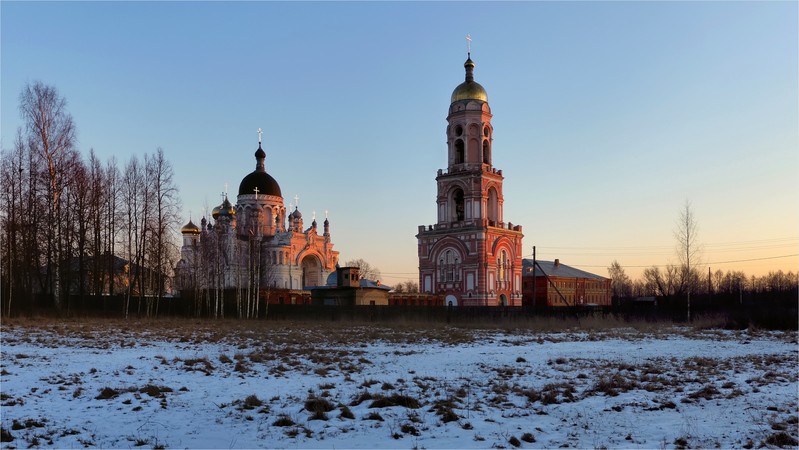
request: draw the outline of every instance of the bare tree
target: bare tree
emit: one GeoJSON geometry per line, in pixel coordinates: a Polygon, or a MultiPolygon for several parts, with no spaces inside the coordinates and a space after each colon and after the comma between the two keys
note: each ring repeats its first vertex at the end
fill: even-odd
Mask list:
{"type": "Polygon", "coordinates": [[[403,282],[399,282],[394,286],[393,290],[398,293],[419,293],[419,287],[418,282],[410,280],[403,282]]]}
{"type": "Polygon", "coordinates": [[[691,293],[698,281],[698,274],[694,273],[699,262],[701,251],[700,245],[698,241],[697,222],[690,203],[687,199],[680,213],[674,233],[677,243],[677,252],[681,265],[680,269],[682,289],[686,292],[687,298],[687,319],[691,321],[691,293]]]}
{"type": "Polygon", "coordinates": [[[113,158],[107,162],[104,172],[104,187],[105,195],[103,205],[103,214],[104,226],[103,233],[105,262],[107,271],[108,294],[111,299],[116,294],[116,263],[115,259],[118,234],[117,219],[120,214],[118,200],[121,190],[119,182],[121,177],[116,160],[113,158]]]}
{"type": "Polygon", "coordinates": [[[359,269],[361,279],[376,281],[381,278],[381,272],[377,267],[373,266],[362,258],[357,258],[359,259],[349,260],[345,263],[344,267],[358,267],[359,269]]]}
{"type": "Polygon", "coordinates": [[[147,311],[156,315],[166,287],[166,278],[170,273],[175,255],[178,251],[174,231],[179,225],[179,202],[178,189],[173,180],[173,169],[171,163],[165,158],[163,149],[159,147],[154,155],[147,160],[147,184],[152,186],[152,195],[154,203],[154,218],[152,226],[153,261],[150,265],[155,271],[155,282],[156,298],[155,311],[147,311]]]}
{"type": "Polygon", "coordinates": [[[37,81],[25,86],[21,94],[19,107],[22,119],[25,124],[24,131],[27,144],[31,152],[37,154],[46,166],[47,197],[46,257],[47,284],[48,292],[52,293],[56,307],[60,309],[62,297],[61,276],[62,252],[65,244],[61,230],[62,194],[72,172],[68,166],[70,153],[74,152],[76,132],[72,117],[66,110],[66,100],[60,96],[55,88],[37,81]]]}
{"type": "Polygon", "coordinates": [[[614,260],[608,270],[611,281],[613,296],[617,298],[624,298],[632,296],[632,282],[628,275],[625,272],[623,268],[617,260],[614,260]]]}
{"type": "Polygon", "coordinates": [[[128,262],[127,287],[123,309],[125,317],[128,317],[131,299],[134,292],[134,286],[138,278],[137,276],[140,251],[140,247],[141,213],[142,207],[140,194],[144,184],[143,173],[138,159],[134,155],[126,165],[122,176],[121,183],[122,211],[124,215],[123,225],[126,237],[125,247],[128,262]]]}

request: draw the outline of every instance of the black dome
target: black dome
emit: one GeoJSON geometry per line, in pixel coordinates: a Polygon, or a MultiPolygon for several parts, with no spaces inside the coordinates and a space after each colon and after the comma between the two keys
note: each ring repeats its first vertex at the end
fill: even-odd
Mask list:
{"type": "Polygon", "coordinates": [[[276,180],[266,172],[256,170],[244,177],[240,185],[238,195],[254,195],[256,186],[259,194],[282,197],[280,188],[276,180]]]}

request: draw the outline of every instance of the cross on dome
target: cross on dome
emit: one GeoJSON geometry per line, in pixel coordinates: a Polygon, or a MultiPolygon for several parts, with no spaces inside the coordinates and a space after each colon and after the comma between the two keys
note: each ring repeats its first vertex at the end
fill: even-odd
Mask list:
{"type": "Polygon", "coordinates": [[[257,131],[258,135],[258,141],[260,145],[262,142],[262,129],[259,127],[257,131]]]}
{"type": "Polygon", "coordinates": [[[256,186],[253,190],[255,193],[255,198],[257,201],[257,198],[259,191],[258,187],[256,186]]]}

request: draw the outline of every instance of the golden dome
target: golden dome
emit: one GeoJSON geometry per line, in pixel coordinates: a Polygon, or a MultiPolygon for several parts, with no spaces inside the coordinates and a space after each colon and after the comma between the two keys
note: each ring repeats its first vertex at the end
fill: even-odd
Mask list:
{"type": "Polygon", "coordinates": [[[222,215],[233,216],[236,214],[236,211],[226,196],[224,201],[222,205],[220,205],[218,213],[218,215],[222,215]]]}
{"type": "Polygon", "coordinates": [[[222,204],[218,206],[214,207],[211,214],[213,219],[216,220],[218,219],[221,209],[222,204]]]}
{"type": "Polygon", "coordinates": [[[479,100],[487,103],[487,95],[486,91],[479,83],[472,81],[466,81],[455,88],[451,97],[451,103],[463,100],[479,100]]]}
{"type": "Polygon", "coordinates": [[[475,65],[469,56],[464,64],[466,74],[465,77],[465,81],[456,87],[451,96],[451,103],[463,100],[477,100],[487,102],[487,93],[483,86],[474,81],[473,71],[475,65]]]}
{"type": "Polygon", "coordinates": [[[182,234],[186,234],[199,235],[200,233],[200,229],[190,220],[186,225],[181,228],[181,232],[182,234]]]}

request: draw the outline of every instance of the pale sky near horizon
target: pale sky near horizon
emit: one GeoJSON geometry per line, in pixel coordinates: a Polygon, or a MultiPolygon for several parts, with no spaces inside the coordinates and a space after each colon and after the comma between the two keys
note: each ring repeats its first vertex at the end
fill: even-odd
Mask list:
{"type": "Polygon", "coordinates": [[[80,150],[86,155],[92,147],[103,161],[114,156],[120,164],[161,147],[174,167],[186,221],[219,203],[226,182],[234,202],[240,180],[254,169],[258,127],[263,128],[267,170],[280,184],[287,207],[296,194],[307,226],[315,209],[320,222],[329,209],[333,241],[343,260],[363,258],[380,268],[387,284],[418,277],[416,227],[435,223],[436,170],[446,167],[446,118],[451,92],[463,80],[467,33],[471,33],[476,80],[486,88],[494,117],[493,164],[504,172],[505,220],[524,226],[524,256],[536,245],[538,259],[555,260],[604,276],[614,258],[635,278],[645,266],[677,263],[673,231],[681,208],[689,200],[698,221],[703,262],[714,270],[744,270],[749,276],[799,268],[799,43],[798,2],[23,2],[0,2],[0,101],[2,148],[10,148],[19,125],[18,96],[25,83],[38,80],[58,88],[77,124],[80,150]]]}

